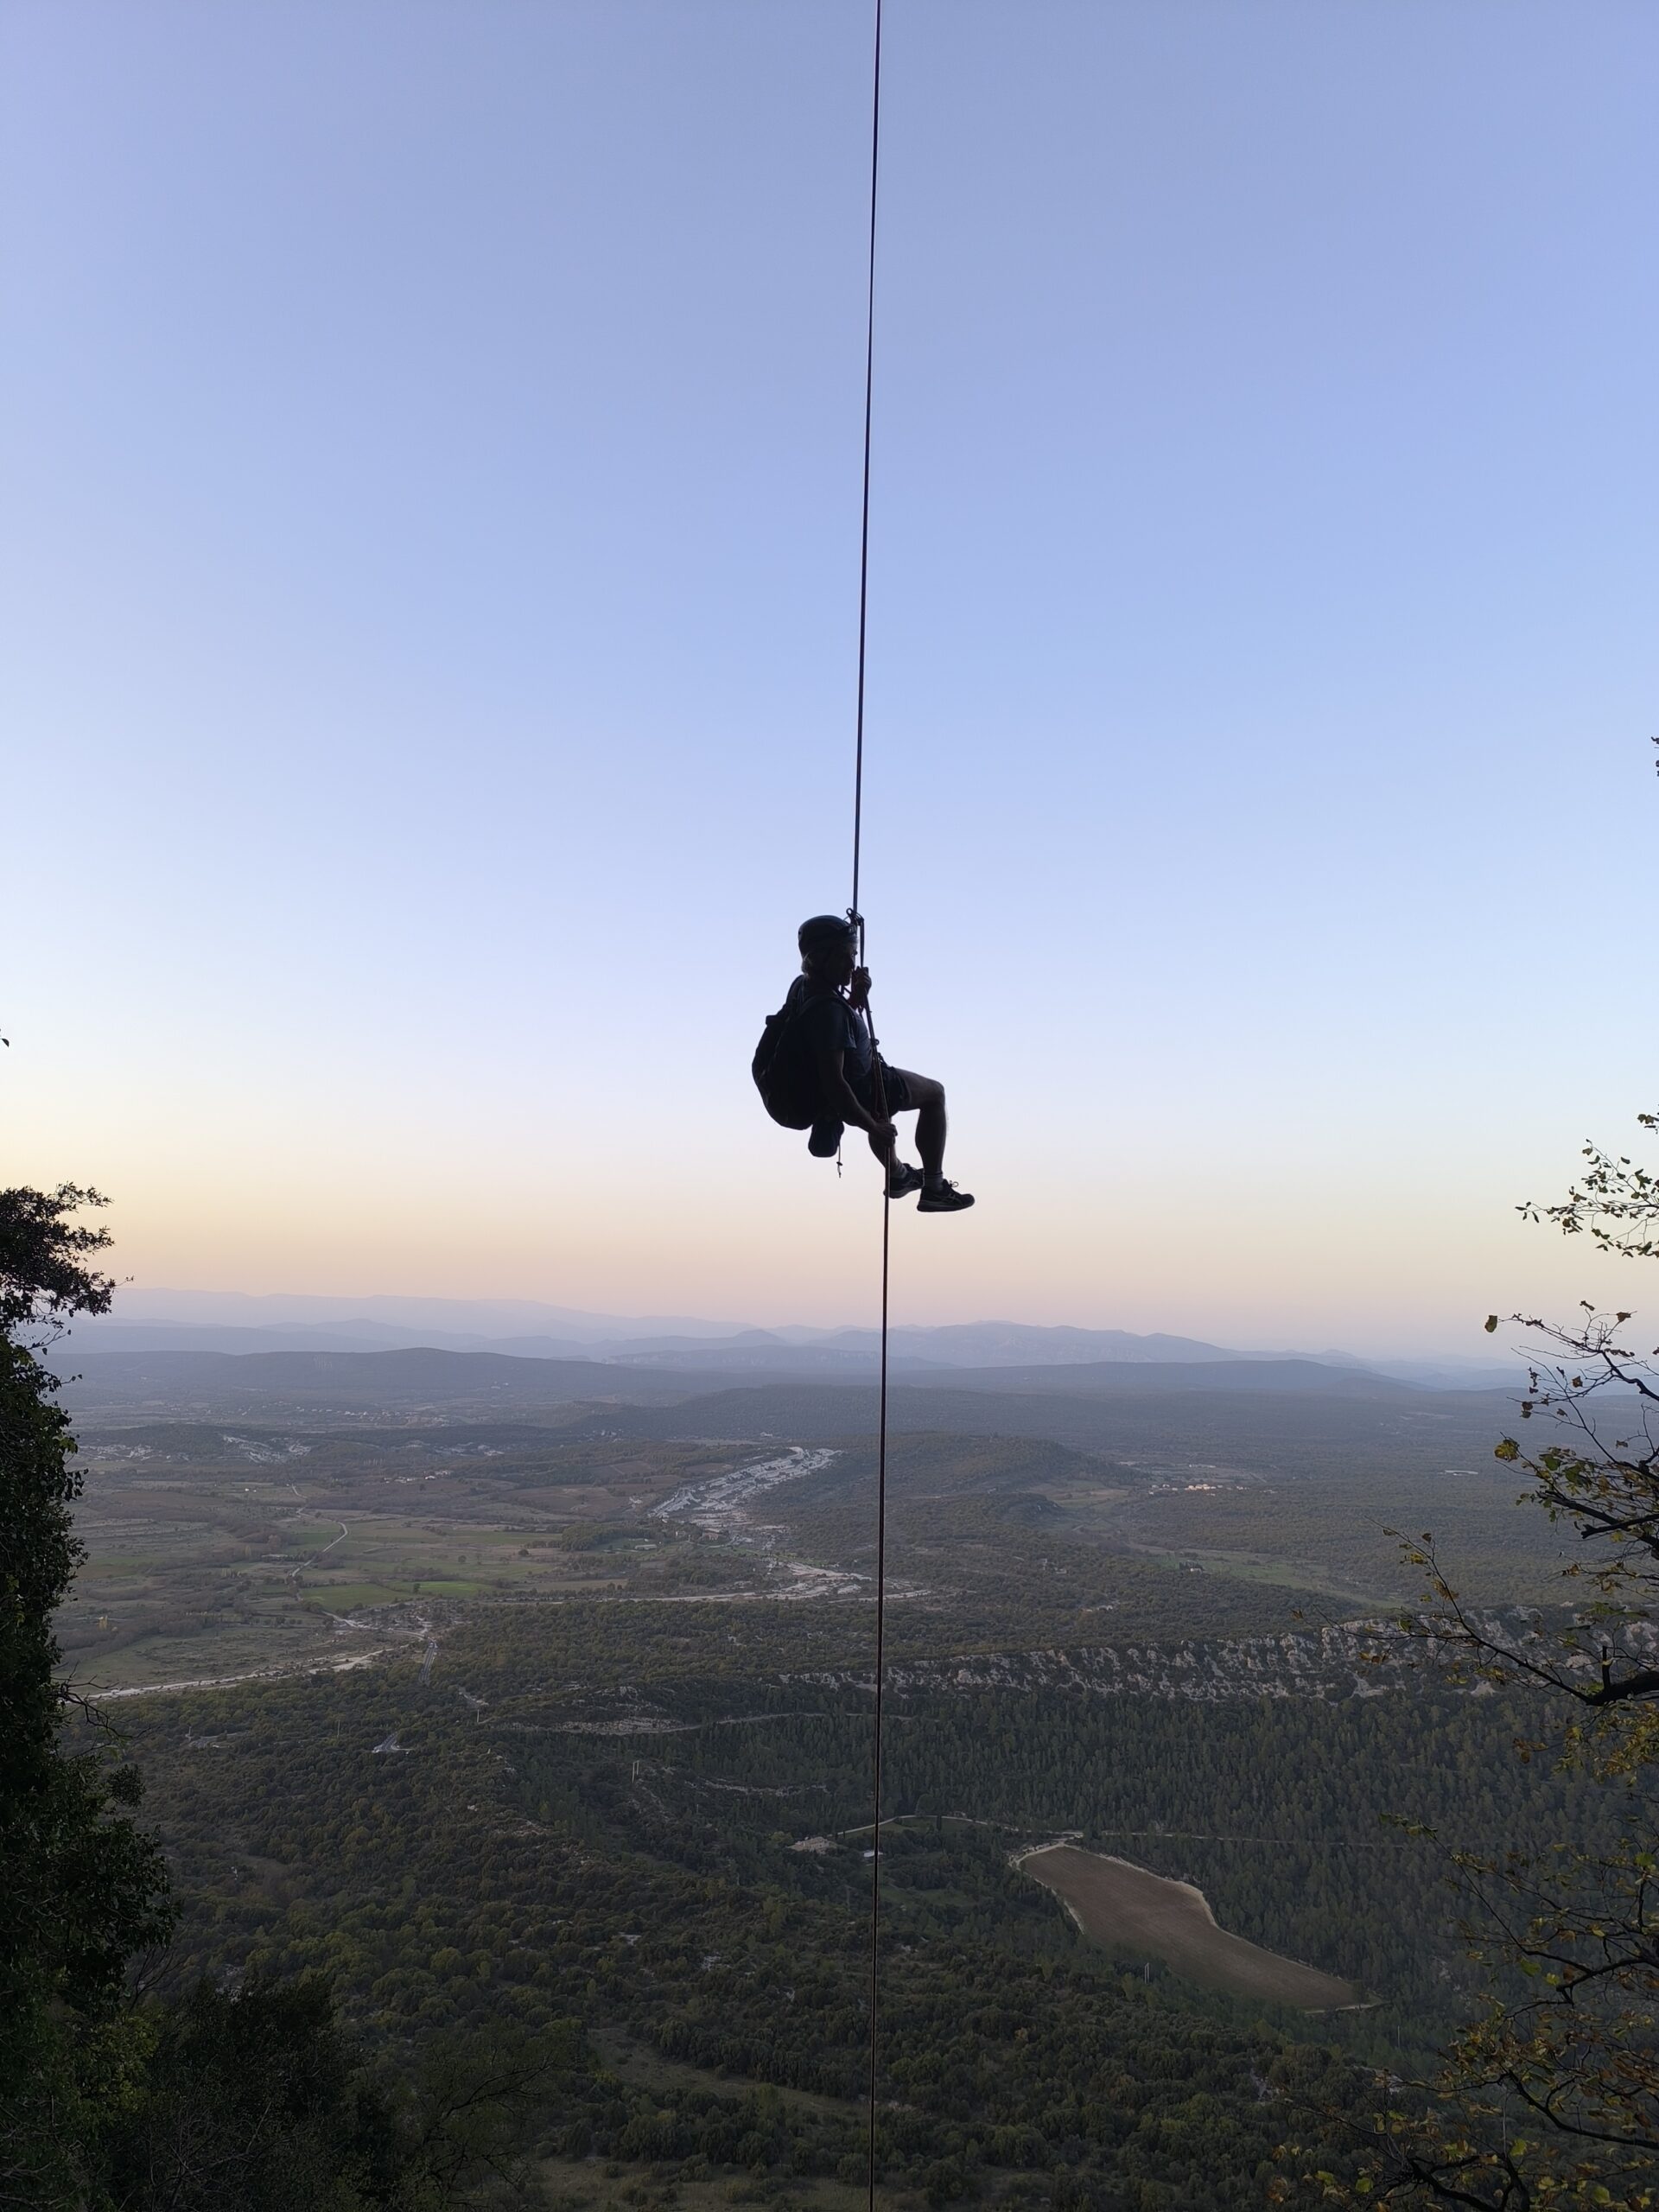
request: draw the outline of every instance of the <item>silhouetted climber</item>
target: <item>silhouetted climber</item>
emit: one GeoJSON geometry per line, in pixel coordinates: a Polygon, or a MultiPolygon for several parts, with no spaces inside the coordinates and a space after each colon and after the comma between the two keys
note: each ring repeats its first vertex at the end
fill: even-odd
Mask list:
{"type": "Polygon", "coordinates": [[[937,1080],[889,1065],[876,1052],[865,1015],[871,977],[858,963],[855,925],[841,915],[818,915],[802,923],[798,936],[803,969],[779,1012],[769,1018],[753,1063],[753,1076],[769,1114],[785,1127],[810,1129],[809,1153],[823,1159],[836,1154],[847,1123],[862,1128],[887,1174],[889,1196],[897,1199],[919,1191],[918,1211],[957,1211],[972,1205],[975,1199],[945,1179],[942,1172],[947,1127],[944,1087],[937,1080]],[[899,1159],[893,1114],[917,1111],[916,1144],[923,1164],[919,1170],[899,1159]]]}

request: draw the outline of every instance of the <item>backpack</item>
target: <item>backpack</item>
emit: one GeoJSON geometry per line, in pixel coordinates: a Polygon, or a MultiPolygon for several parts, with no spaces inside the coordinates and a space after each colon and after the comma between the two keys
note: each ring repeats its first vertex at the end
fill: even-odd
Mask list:
{"type": "Polygon", "coordinates": [[[752,1074],[762,1101],[772,1118],[785,1128],[806,1129],[823,1116],[823,1100],[818,1075],[800,1027],[800,1018],[811,1002],[804,999],[792,1008],[788,1003],[768,1017],[752,1059],[752,1074]]]}

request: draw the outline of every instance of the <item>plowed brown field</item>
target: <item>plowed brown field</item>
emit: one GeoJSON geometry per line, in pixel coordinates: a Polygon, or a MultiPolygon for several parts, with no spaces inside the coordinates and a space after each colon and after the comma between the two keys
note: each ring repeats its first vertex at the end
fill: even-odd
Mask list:
{"type": "Polygon", "coordinates": [[[1085,1933],[1128,1960],[1156,1958],[1174,1972],[1196,1981],[1243,1995],[1313,2011],[1354,2005],[1359,1994],[1352,1984],[1259,1947],[1218,1927],[1202,1891],[1187,1884],[1161,1877],[1121,1859],[1061,1844],[1027,1853],[1020,1861],[1024,1870],[1061,1897],[1085,1933]]]}

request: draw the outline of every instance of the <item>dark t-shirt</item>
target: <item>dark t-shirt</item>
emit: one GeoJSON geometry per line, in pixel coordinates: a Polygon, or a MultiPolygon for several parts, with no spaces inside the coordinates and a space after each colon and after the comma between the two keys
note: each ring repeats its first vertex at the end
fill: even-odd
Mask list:
{"type": "Polygon", "coordinates": [[[843,1072],[850,1088],[864,1103],[873,1066],[873,1048],[868,1024],[836,988],[816,983],[803,975],[791,986],[785,1005],[792,1015],[798,1008],[798,1033],[808,1054],[840,1051],[843,1056],[843,1072]]]}

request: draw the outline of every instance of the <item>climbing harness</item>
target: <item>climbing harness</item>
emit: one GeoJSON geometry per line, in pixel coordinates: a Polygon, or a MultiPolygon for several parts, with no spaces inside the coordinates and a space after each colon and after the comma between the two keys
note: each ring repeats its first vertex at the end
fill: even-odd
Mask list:
{"type": "MultiPolygon", "coordinates": [[[[876,1521],[874,1681],[872,1775],[872,1840],[868,1974],[868,2187],[869,2212],[875,2212],[877,2172],[878,2055],[885,1643],[886,1519],[892,1159],[888,1159],[882,1177],[876,1521]]],[[[858,610],[852,887],[849,918],[856,932],[859,964],[864,965],[865,927],[860,905],[867,659],[876,259],[880,149],[882,0],[874,0],[874,15],[866,314],[866,345],[858,610]]],[[[866,1002],[871,1039],[874,1109],[878,1121],[887,1121],[882,1066],[874,1020],[866,1002]]]]}

